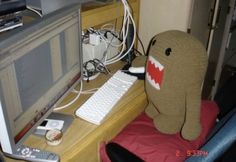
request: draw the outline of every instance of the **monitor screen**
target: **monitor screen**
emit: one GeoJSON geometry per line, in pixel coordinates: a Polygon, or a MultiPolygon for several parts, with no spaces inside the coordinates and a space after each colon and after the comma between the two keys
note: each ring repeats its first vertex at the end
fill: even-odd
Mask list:
{"type": "Polygon", "coordinates": [[[4,37],[5,38],[0,37],[0,122],[0,126],[1,130],[0,137],[3,153],[13,154],[15,150],[15,146],[21,143],[25,137],[27,137],[52,111],[53,105],[59,101],[72,88],[81,80],[81,66],[82,66],[80,33],[80,8],[78,4],[74,6],[46,16],[30,25],[20,28],[4,37]]]}

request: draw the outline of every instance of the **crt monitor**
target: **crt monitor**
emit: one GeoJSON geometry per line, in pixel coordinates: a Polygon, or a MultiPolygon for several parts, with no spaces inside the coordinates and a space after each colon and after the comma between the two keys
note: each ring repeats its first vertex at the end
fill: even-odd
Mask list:
{"type": "Polygon", "coordinates": [[[37,20],[36,20],[30,24],[7,33],[0,36],[0,122],[0,129],[1,127],[0,139],[2,151],[7,154],[14,154],[16,150],[17,146],[21,145],[24,139],[33,132],[36,127],[52,112],[53,106],[61,100],[65,94],[77,84],[81,79],[82,62],[81,53],[81,44],[80,37],[81,33],[80,24],[80,4],[68,8],[62,9],[37,20]]]}

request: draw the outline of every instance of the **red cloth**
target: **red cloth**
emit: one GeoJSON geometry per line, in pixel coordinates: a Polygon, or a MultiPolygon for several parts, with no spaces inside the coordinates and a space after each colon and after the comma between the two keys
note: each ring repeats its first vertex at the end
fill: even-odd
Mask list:
{"type": "MultiPolygon", "coordinates": [[[[170,135],[164,134],[160,132],[155,128],[153,123],[151,119],[143,113],[139,116],[126,127],[122,131],[119,135],[111,141],[117,143],[135,154],[147,162],[152,162],[156,161],[161,162],[181,162],[183,161],[197,150],[204,142],[207,136],[215,124],[216,119],[219,112],[219,108],[214,102],[210,101],[203,101],[201,105],[201,116],[202,132],[200,136],[196,140],[192,141],[189,141],[182,139],[180,133],[174,135],[170,135]]],[[[106,154],[104,145],[102,145],[100,151],[101,158],[103,162],[111,162],[106,154]]]]}

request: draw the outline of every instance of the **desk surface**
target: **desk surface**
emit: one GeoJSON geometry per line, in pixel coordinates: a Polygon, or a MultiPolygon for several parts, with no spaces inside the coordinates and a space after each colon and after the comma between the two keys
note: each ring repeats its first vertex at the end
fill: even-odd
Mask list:
{"type": "MultiPolygon", "coordinates": [[[[72,162],[76,161],[97,162],[99,158],[98,152],[100,143],[109,141],[123,128],[138,115],[143,111],[146,106],[147,102],[146,96],[144,90],[144,81],[136,81],[135,83],[127,93],[118,103],[107,117],[105,121],[101,125],[97,126],[78,118],[74,114],[75,110],[82,104],[83,104],[90,95],[82,95],[74,104],[67,108],[58,112],[60,113],[69,114],[74,116],[74,121],[68,129],[64,134],[62,143],[58,146],[49,146],[45,143],[45,139],[32,135],[25,141],[25,145],[42,149],[54,152],[60,155],[62,162],[72,161],[72,162]]],[[[109,77],[103,74],[101,74],[98,78],[88,83],[84,81],[83,90],[100,87],[109,77]]],[[[123,66],[123,63],[118,63],[111,66],[110,69],[113,73],[118,69],[123,66]]],[[[70,93],[64,100],[61,104],[63,105],[73,98],[75,94],[70,93]]],[[[8,159],[9,162],[15,160],[8,159]]],[[[77,88],[79,89],[79,85],[77,88]]]]}

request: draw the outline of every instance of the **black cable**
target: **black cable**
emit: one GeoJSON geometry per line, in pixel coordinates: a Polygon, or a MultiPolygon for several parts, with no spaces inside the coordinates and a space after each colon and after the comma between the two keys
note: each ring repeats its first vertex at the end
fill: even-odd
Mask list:
{"type": "Polygon", "coordinates": [[[140,51],[135,48],[134,47],[134,52],[138,53],[141,57],[143,55],[140,51]]]}
{"type": "Polygon", "coordinates": [[[149,43],[148,46],[147,50],[145,55],[147,56],[149,54],[151,47],[154,41],[155,44],[154,40],[155,38],[155,36],[153,37],[152,38],[149,43]]]}
{"type": "Polygon", "coordinates": [[[86,62],[83,64],[83,76],[88,79],[86,80],[89,81],[89,78],[94,75],[96,74],[95,69],[96,69],[95,64],[93,60],[90,60],[86,62]],[[90,68],[89,66],[90,64],[90,68]]]}
{"type": "Polygon", "coordinates": [[[84,63],[83,66],[83,76],[88,79],[86,80],[89,81],[91,77],[99,73],[107,74],[111,72],[109,70],[103,63],[103,62],[98,59],[92,59],[94,60],[90,60],[84,63]]]}
{"type": "Polygon", "coordinates": [[[111,33],[113,36],[114,37],[118,39],[118,40],[122,42],[123,41],[120,37],[119,39],[119,36],[114,33],[113,31],[109,30],[105,30],[105,32],[104,36],[107,38],[108,38],[107,33],[111,33]]]}
{"type": "Polygon", "coordinates": [[[136,33],[138,40],[139,41],[143,51],[143,55],[146,55],[145,49],[143,43],[140,38],[138,32],[136,30],[136,33]]]}
{"type": "Polygon", "coordinates": [[[110,73],[109,69],[107,68],[106,67],[103,62],[98,59],[94,59],[94,60],[96,67],[96,71],[102,73],[106,74],[110,73]]]}

